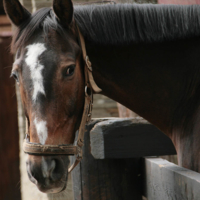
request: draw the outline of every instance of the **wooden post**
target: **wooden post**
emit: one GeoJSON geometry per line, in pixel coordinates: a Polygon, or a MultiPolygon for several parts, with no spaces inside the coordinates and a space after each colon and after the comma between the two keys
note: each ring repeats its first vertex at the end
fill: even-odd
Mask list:
{"type": "Polygon", "coordinates": [[[129,199],[138,200],[142,200],[141,191],[141,176],[140,178],[141,171],[140,162],[140,158],[130,159],[113,159],[95,160],[90,152],[90,131],[98,121],[94,121],[87,126],[87,132],[85,133],[83,153],[83,158],[81,162],[72,172],[73,184],[74,196],[74,200],[131,200],[129,199]]]}
{"type": "Polygon", "coordinates": [[[7,37],[0,34],[0,200],[21,200],[20,189],[20,182],[19,159],[19,142],[18,144],[19,138],[18,132],[17,115],[17,107],[15,91],[15,84],[13,79],[10,79],[10,74],[13,60],[13,56],[9,52],[9,47],[11,40],[10,36],[7,32],[7,37]]]}

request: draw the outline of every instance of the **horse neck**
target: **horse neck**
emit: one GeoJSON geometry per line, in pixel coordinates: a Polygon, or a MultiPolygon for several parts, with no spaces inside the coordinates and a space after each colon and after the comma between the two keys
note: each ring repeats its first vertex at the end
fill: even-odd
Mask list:
{"type": "Polygon", "coordinates": [[[171,138],[176,148],[178,159],[178,161],[179,165],[184,167],[195,171],[200,172],[200,144],[200,122],[199,124],[200,118],[200,108],[198,105],[197,111],[194,115],[189,117],[191,118],[186,123],[174,128],[173,133],[171,138]]]}
{"type": "Polygon", "coordinates": [[[181,105],[185,105],[188,100],[185,96],[190,95],[192,87],[195,84],[194,77],[199,76],[198,63],[200,63],[199,52],[199,47],[200,40],[194,39],[190,40],[150,44],[137,44],[126,46],[113,46],[109,45],[105,46],[97,45],[93,45],[86,41],[87,51],[93,66],[93,72],[94,78],[98,86],[103,89],[103,94],[119,102],[146,119],[157,127],[169,136],[172,137],[172,133],[173,127],[181,121],[187,113],[183,112],[185,110],[181,105]],[[185,114],[181,116],[182,112],[185,114]]]}

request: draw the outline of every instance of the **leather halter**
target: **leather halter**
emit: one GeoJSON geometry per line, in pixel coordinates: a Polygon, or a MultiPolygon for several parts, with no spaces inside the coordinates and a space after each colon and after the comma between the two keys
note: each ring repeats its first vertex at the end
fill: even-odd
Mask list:
{"type": "Polygon", "coordinates": [[[76,145],[68,144],[70,145],[45,145],[33,143],[30,142],[30,137],[28,127],[28,122],[26,118],[26,137],[23,144],[23,148],[24,152],[29,154],[36,155],[75,155],[76,159],[72,166],[68,169],[68,172],[71,172],[78,164],[81,161],[82,157],[82,149],[84,142],[85,125],[91,120],[92,109],[93,103],[93,92],[98,93],[102,91],[97,85],[94,80],[92,73],[92,66],[88,56],[87,56],[84,38],[83,37],[78,27],[77,26],[78,37],[79,35],[79,40],[82,51],[83,57],[85,64],[84,68],[85,84],[85,98],[84,109],[81,122],[79,129],[76,145]]]}

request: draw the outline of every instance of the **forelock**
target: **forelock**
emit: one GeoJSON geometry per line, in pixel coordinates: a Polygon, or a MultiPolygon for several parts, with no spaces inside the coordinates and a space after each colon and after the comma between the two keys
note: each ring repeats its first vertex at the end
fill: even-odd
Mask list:
{"type": "Polygon", "coordinates": [[[54,30],[64,37],[65,33],[64,28],[59,24],[53,11],[51,8],[42,8],[36,12],[20,26],[16,28],[16,29],[14,32],[13,38],[11,46],[11,50],[13,53],[16,52],[17,49],[21,49],[24,45],[25,46],[29,39],[36,33],[40,31],[43,31],[45,38],[48,34],[50,29],[51,30],[54,30]]]}

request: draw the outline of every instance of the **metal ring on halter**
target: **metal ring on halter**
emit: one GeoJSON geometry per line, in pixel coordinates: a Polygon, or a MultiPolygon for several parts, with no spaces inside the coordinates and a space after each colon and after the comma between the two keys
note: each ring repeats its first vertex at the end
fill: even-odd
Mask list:
{"type": "Polygon", "coordinates": [[[86,86],[85,87],[85,96],[87,97],[92,95],[92,93],[90,87],[86,86]]]}
{"type": "Polygon", "coordinates": [[[89,87],[85,86],[85,96],[87,97],[88,96],[87,89],[89,87]]]}

